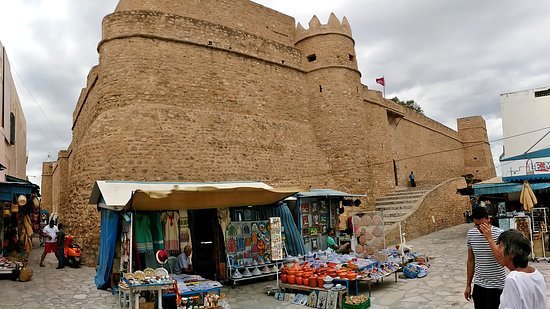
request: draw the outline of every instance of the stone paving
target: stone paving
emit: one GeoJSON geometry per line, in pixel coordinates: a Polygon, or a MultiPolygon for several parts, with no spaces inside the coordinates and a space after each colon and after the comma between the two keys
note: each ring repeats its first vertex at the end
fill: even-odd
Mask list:
{"type": "MultiPolygon", "coordinates": [[[[473,225],[463,224],[410,241],[414,251],[418,251],[434,257],[428,276],[421,279],[399,279],[396,283],[393,277],[388,277],[382,283],[372,285],[372,308],[473,308],[473,304],[465,300],[462,295],[465,284],[466,245],[465,240],[466,231],[473,225]]],[[[95,268],[83,267],[78,269],[66,268],[62,270],[55,270],[56,260],[51,253],[46,259],[46,267],[42,268],[38,267],[38,260],[41,253],[41,249],[35,249],[30,256],[30,264],[33,268],[34,276],[30,282],[17,282],[6,280],[0,280],[0,308],[50,308],[54,307],[69,308],[117,308],[116,299],[109,291],[97,291],[94,284],[95,268]]],[[[239,285],[235,288],[226,287],[221,291],[225,293],[232,308],[308,308],[276,300],[265,293],[265,287],[277,285],[275,281],[262,281],[254,283],[239,285]]],[[[547,281],[547,295],[550,300],[550,264],[546,262],[531,263],[544,274],[547,281]]],[[[360,291],[363,295],[368,293],[367,284],[360,284],[360,291]]]]}

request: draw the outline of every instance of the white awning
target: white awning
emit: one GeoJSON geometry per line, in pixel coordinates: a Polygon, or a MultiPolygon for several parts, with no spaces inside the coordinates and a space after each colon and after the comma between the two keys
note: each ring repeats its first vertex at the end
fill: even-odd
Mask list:
{"type": "Polygon", "coordinates": [[[216,208],[246,206],[267,205],[275,203],[305,189],[301,188],[274,188],[262,182],[256,181],[197,183],[153,182],[109,181],[95,181],[89,201],[90,204],[95,204],[99,207],[118,211],[130,208],[136,210],[163,210],[216,208]],[[101,199],[103,196],[104,204],[101,199]]]}

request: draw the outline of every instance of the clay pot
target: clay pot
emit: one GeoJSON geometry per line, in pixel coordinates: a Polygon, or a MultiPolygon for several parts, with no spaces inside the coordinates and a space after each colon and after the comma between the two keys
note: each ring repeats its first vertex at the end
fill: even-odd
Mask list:
{"type": "Polygon", "coordinates": [[[296,270],[294,269],[288,269],[287,274],[290,275],[296,275],[296,270]]]}
{"type": "Polygon", "coordinates": [[[296,276],[295,281],[296,279],[296,284],[298,285],[302,285],[303,283],[303,277],[299,276],[296,276]]]}
{"type": "Polygon", "coordinates": [[[295,284],[296,282],[296,278],[294,274],[290,275],[292,274],[288,274],[287,277],[288,283],[291,284],[295,284]]]}
{"type": "Polygon", "coordinates": [[[288,281],[287,274],[283,274],[282,273],[281,278],[282,283],[287,283],[288,281]]]}
{"type": "Polygon", "coordinates": [[[324,276],[319,276],[317,279],[317,285],[318,287],[322,287],[324,283],[324,276]]]}
{"type": "Polygon", "coordinates": [[[283,267],[281,270],[282,275],[283,274],[287,274],[288,272],[288,268],[287,267],[283,267]]]}
{"type": "Polygon", "coordinates": [[[305,286],[309,286],[310,285],[309,282],[309,278],[303,278],[303,285],[305,286]]]}
{"type": "Polygon", "coordinates": [[[304,278],[308,278],[312,276],[313,272],[309,271],[305,272],[304,272],[303,276],[304,278]]]}
{"type": "Polygon", "coordinates": [[[348,272],[348,275],[347,276],[349,280],[356,280],[357,278],[357,273],[353,272],[348,272]]]}
{"type": "Polygon", "coordinates": [[[309,286],[312,287],[317,287],[317,277],[316,275],[312,275],[309,279],[309,286]]]}
{"type": "Polygon", "coordinates": [[[300,271],[302,270],[296,272],[296,274],[297,278],[298,276],[302,277],[304,273],[304,271],[300,271]]]}

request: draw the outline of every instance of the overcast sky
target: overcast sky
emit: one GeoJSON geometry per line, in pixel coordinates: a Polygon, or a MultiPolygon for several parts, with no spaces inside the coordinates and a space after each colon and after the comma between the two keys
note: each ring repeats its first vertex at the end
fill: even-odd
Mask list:
{"type": "MultiPolygon", "coordinates": [[[[314,14],[325,24],[331,11],[340,19],[346,15],[351,25],[356,44],[357,58],[363,81],[369,88],[382,91],[382,87],[374,82],[377,77],[386,76],[386,98],[396,96],[403,100],[411,99],[419,103],[427,116],[456,130],[456,118],[480,114],[486,119],[490,141],[502,138],[499,94],[550,85],[550,40],[547,33],[550,28],[550,1],[472,0],[375,0],[258,0],[257,2],[293,17],[305,27],[314,14]]],[[[0,9],[0,39],[7,51],[27,122],[29,162],[27,168],[29,179],[40,185],[41,163],[49,159],[56,160],[59,149],[66,149],[71,139],[72,113],[90,68],[98,62],[97,45],[101,38],[101,22],[103,17],[114,10],[117,0],[19,0],[2,2],[0,9]]],[[[491,145],[497,167],[502,143],[496,142],[491,145]]]]}

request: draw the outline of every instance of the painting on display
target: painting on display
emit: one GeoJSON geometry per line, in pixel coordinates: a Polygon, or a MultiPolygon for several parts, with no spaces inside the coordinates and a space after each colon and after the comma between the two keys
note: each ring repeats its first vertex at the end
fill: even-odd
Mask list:
{"type": "Polygon", "coordinates": [[[269,217],[270,224],[271,240],[271,260],[274,261],[283,260],[283,243],[282,238],[281,217],[269,217]]]}
{"type": "Polygon", "coordinates": [[[260,258],[264,260],[271,260],[271,238],[269,221],[251,221],[249,222],[232,222],[228,227],[226,233],[226,243],[227,253],[230,259],[235,264],[239,265],[243,264],[247,261],[256,260],[260,258]]]}
{"type": "Polygon", "coordinates": [[[301,206],[301,212],[306,214],[309,213],[309,203],[302,203],[301,206]]]}
{"type": "Polygon", "coordinates": [[[364,256],[373,255],[378,253],[381,250],[385,249],[384,223],[383,220],[382,212],[373,211],[375,212],[360,212],[352,214],[353,235],[352,242],[352,246],[357,255],[364,256]]]}

